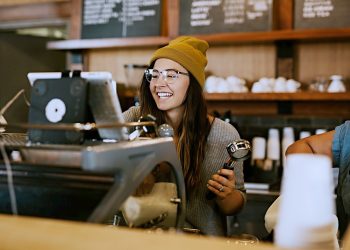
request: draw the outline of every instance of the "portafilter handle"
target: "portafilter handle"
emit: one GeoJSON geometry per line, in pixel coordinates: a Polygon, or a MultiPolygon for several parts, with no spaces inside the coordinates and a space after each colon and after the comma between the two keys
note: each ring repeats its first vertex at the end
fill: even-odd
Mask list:
{"type": "MultiPolygon", "coordinates": [[[[225,162],[222,168],[223,169],[229,169],[233,170],[234,168],[233,163],[236,162],[240,162],[245,160],[249,158],[251,154],[251,146],[249,141],[242,139],[238,139],[228,144],[226,148],[229,155],[230,156],[227,162],[225,162]]],[[[206,194],[206,198],[209,200],[213,199],[215,197],[214,193],[208,190],[206,194]]]]}

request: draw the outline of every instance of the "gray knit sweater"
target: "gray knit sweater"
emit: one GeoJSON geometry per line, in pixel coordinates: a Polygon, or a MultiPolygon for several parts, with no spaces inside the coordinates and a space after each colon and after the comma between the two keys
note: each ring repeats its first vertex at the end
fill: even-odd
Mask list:
{"type": "MultiPolygon", "coordinates": [[[[231,125],[219,119],[215,119],[212,125],[207,141],[205,157],[200,174],[200,181],[197,187],[193,190],[187,190],[186,194],[187,198],[186,218],[185,227],[193,228],[197,228],[203,233],[208,235],[223,236],[227,236],[227,226],[232,224],[233,216],[224,216],[220,211],[214,200],[208,201],[205,197],[207,190],[206,185],[211,176],[219,170],[227,160],[229,156],[226,150],[227,145],[234,140],[239,138],[239,135],[236,129],[231,125]]],[[[244,185],[243,168],[242,163],[235,163],[236,189],[241,190],[244,198],[244,185]]],[[[137,121],[140,116],[140,109],[137,107],[132,107],[123,113],[126,122],[137,121]]]]}

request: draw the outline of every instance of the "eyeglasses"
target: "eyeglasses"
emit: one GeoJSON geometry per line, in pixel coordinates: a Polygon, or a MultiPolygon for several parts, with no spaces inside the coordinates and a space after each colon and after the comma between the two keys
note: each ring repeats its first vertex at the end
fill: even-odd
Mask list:
{"type": "Polygon", "coordinates": [[[189,76],[189,73],[181,72],[177,70],[173,69],[168,69],[161,71],[159,71],[155,69],[149,69],[145,70],[145,77],[146,79],[149,83],[157,81],[159,79],[160,75],[162,76],[164,81],[168,84],[172,84],[173,83],[178,79],[179,75],[180,74],[184,75],[189,76]]]}

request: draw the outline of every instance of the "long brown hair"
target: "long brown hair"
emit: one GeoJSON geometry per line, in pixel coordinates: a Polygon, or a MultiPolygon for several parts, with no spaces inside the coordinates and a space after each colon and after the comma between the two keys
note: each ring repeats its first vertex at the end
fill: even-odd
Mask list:
{"type": "MultiPolygon", "coordinates": [[[[183,118],[179,126],[178,131],[174,131],[177,135],[179,139],[177,147],[177,152],[182,164],[186,187],[191,188],[198,184],[199,180],[199,172],[203,164],[205,153],[206,142],[210,129],[210,124],[207,113],[207,107],[204,98],[202,88],[196,79],[190,73],[190,82],[186,97],[184,101],[184,111],[183,118]]],[[[144,116],[148,114],[151,114],[156,117],[158,125],[165,123],[165,113],[158,109],[150,91],[149,84],[144,75],[140,89],[140,97],[141,115],[144,116]]],[[[150,65],[152,69],[154,64],[150,65]]]]}

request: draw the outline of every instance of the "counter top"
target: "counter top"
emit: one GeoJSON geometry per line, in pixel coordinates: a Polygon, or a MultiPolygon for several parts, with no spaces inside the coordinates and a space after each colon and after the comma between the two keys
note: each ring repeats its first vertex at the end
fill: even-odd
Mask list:
{"type": "MultiPolygon", "coordinates": [[[[54,220],[38,218],[6,215],[1,214],[0,217],[0,232],[8,232],[0,234],[1,249],[29,249],[42,250],[81,249],[87,250],[92,249],[122,249],[129,250],[136,249],[169,250],[182,249],[180,250],[191,249],[209,250],[218,249],[223,250],[228,249],[233,250],[248,249],[247,247],[234,244],[223,238],[209,238],[197,236],[171,233],[152,233],[135,229],[109,227],[102,225],[54,220]]],[[[253,249],[270,250],[279,249],[272,245],[264,243],[261,243],[248,248],[253,249]]]]}
{"type": "MultiPolygon", "coordinates": [[[[84,250],[95,249],[102,249],[106,250],[111,249],[137,250],[141,249],[164,250],[164,249],[171,250],[194,250],[198,249],[203,250],[211,250],[215,249],[226,250],[244,250],[248,249],[271,250],[282,250],[274,245],[260,242],[258,245],[244,246],[238,245],[226,238],[213,238],[175,233],[168,233],[143,231],[140,229],[134,229],[110,227],[105,225],[47,219],[32,217],[16,216],[0,214],[0,233],[1,249],[10,249],[15,250],[26,249],[45,250],[78,249],[84,250]]],[[[343,249],[350,249],[350,231],[344,236],[343,245],[343,249]]]]}

